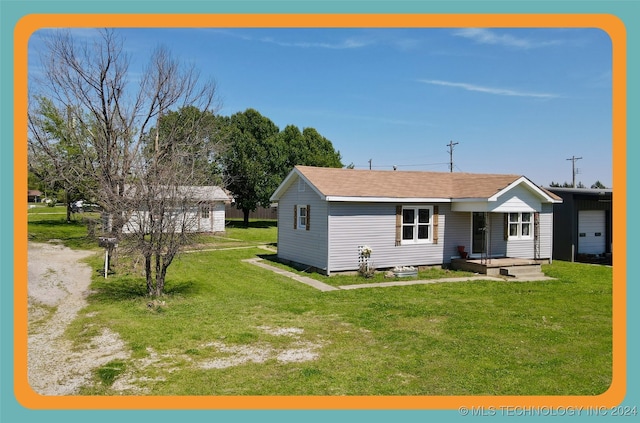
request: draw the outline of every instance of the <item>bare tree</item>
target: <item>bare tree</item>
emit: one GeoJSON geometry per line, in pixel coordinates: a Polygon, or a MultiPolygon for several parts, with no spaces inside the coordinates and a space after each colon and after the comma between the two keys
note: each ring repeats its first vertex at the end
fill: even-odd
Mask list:
{"type": "Polygon", "coordinates": [[[125,45],[115,29],[102,29],[94,41],[80,43],[67,31],[56,31],[47,41],[42,57],[43,73],[29,86],[32,93],[28,120],[30,133],[30,158],[49,171],[52,180],[60,179],[70,186],[79,186],[99,204],[108,218],[110,235],[121,239],[125,243],[132,240],[121,235],[123,227],[137,211],[146,210],[146,223],[138,225],[138,236],[131,237],[150,264],[155,256],[156,266],[145,266],[148,289],[149,295],[162,295],[167,268],[180,248],[187,242],[185,221],[180,224],[174,221],[180,207],[192,207],[194,199],[180,186],[200,186],[206,173],[197,167],[201,162],[180,156],[207,154],[213,144],[201,140],[198,135],[205,118],[213,114],[216,108],[216,88],[213,82],[201,82],[199,74],[193,66],[185,66],[161,46],[154,50],[147,66],[136,80],[130,79],[130,60],[125,51],[125,45]],[[172,129],[170,120],[162,117],[190,106],[205,113],[194,114],[188,126],[172,129]],[[61,156],[60,152],[69,150],[70,145],[73,158],[61,156]],[[179,132],[180,140],[171,139],[179,132]]]}
{"type": "Polygon", "coordinates": [[[211,123],[215,121],[212,114],[191,108],[187,108],[163,117],[150,140],[149,147],[143,156],[145,173],[134,182],[130,192],[137,200],[131,208],[135,210],[126,225],[127,229],[133,228],[130,246],[144,255],[147,290],[150,295],[160,296],[164,290],[166,271],[183,246],[191,244],[202,213],[211,213],[207,199],[211,198],[213,187],[208,185],[216,178],[211,172],[210,159],[212,154],[219,153],[221,141],[217,136],[217,127],[211,127],[211,123]]]}

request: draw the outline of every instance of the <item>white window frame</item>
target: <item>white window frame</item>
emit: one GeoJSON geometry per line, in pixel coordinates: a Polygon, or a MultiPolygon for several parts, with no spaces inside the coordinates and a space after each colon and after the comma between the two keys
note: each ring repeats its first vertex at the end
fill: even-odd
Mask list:
{"type": "Polygon", "coordinates": [[[415,244],[424,244],[433,243],[434,219],[434,206],[402,206],[402,212],[401,231],[400,236],[402,245],[415,244]],[[428,210],[429,214],[429,223],[419,222],[419,210],[428,210]],[[428,227],[428,238],[420,239],[418,237],[419,226],[428,227]],[[404,218],[405,216],[405,210],[414,210],[414,218],[413,222],[405,222],[404,218]],[[412,239],[405,239],[404,235],[405,227],[413,227],[413,235],[412,239]]]}
{"type": "Polygon", "coordinates": [[[533,239],[533,212],[512,212],[508,214],[508,240],[523,239],[533,239]],[[523,218],[523,215],[528,215],[528,219],[526,222],[523,218]],[[528,234],[524,235],[524,228],[528,228],[527,230],[528,234]],[[512,228],[515,228],[515,234],[512,234],[512,228]]]}
{"type": "Polygon", "coordinates": [[[297,208],[297,224],[296,228],[299,230],[306,230],[308,214],[307,213],[307,205],[298,205],[297,208]],[[303,213],[303,209],[304,211],[304,216],[303,213]],[[304,218],[304,222],[303,224],[303,220],[304,218]]]}
{"type": "Polygon", "coordinates": [[[200,205],[200,218],[203,219],[209,219],[211,214],[211,206],[208,204],[204,204],[200,205]]]}

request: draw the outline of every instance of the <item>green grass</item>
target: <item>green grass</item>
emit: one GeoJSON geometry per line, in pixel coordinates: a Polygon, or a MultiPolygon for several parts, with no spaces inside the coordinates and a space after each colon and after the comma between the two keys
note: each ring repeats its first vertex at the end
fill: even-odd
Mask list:
{"type": "Polygon", "coordinates": [[[59,240],[69,247],[76,249],[90,249],[97,248],[97,240],[88,237],[87,221],[91,219],[99,219],[99,213],[80,213],[72,214],[71,221],[67,223],[66,216],[66,207],[62,206],[51,207],[43,206],[38,206],[28,210],[28,236],[30,241],[39,242],[46,242],[52,239],[59,240]]]}
{"type": "Polygon", "coordinates": [[[366,278],[354,272],[349,272],[334,274],[330,277],[325,276],[298,266],[293,267],[289,265],[279,262],[276,254],[263,253],[258,256],[267,261],[272,266],[314,279],[319,280],[329,285],[337,287],[347,285],[379,283],[397,281],[425,280],[474,276],[474,272],[456,271],[434,266],[419,271],[417,277],[388,277],[385,270],[376,271],[374,275],[366,278]]]}
{"type": "MultiPolygon", "coordinates": [[[[119,333],[133,353],[129,366],[149,393],[160,395],[555,395],[594,395],[606,391],[611,379],[611,269],[557,262],[544,268],[559,280],[530,283],[476,282],[340,291],[322,293],[289,279],[240,261],[260,252],[246,249],[196,253],[184,256],[171,268],[164,304],[150,309],[141,278],[121,277],[94,280],[90,305],[73,325],[69,336],[84,343],[103,325],[119,333]],[[206,363],[243,355],[218,349],[215,345],[271,351],[264,362],[250,362],[219,369],[203,369],[206,363]],[[300,349],[300,345],[313,345],[314,361],[283,363],[277,360],[277,352],[300,349]],[[161,365],[152,369],[139,367],[135,362],[149,357],[152,351],[162,357],[161,365]],[[277,336],[264,331],[263,327],[301,330],[296,336],[277,336]]],[[[113,393],[105,386],[98,394],[113,393]]]]}
{"type": "MultiPolygon", "coordinates": [[[[50,207],[39,205],[28,210],[28,232],[29,240],[36,242],[46,242],[52,239],[61,240],[67,247],[78,249],[99,249],[96,239],[88,236],[87,223],[91,220],[95,221],[100,219],[99,213],[90,212],[72,214],[70,223],[66,219],[66,207],[62,206],[50,207]]],[[[226,227],[226,232],[224,236],[205,234],[197,235],[194,240],[194,248],[207,249],[254,246],[253,245],[275,245],[277,240],[277,223],[273,220],[258,220],[250,219],[249,228],[245,228],[240,220],[228,220],[226,227]]]]}
{"type": "MultiPolygon", "coordinates": [[[[89,303],[67,331],[78,349],[107,327],[119,334],[131,352],[131,358],[98,371],[95,384],[83,388],[86,395],[117,395],[109,379],[129,375],[142,393],[153,395],[598,395],[610,387],[612,372],[612,268],[555,261],[542,269],[557,280],[522,283],[482,281],[324,292],[241,261],[266,252],[255,247],[184,254],[169,268],[166,296],[155,303],[145,296],[144,280],[140,274],[119,271],[108,279],[94,277],[89,303]],[[313,359],[304,361],[281,361],[304,351],[313,359]],[[241,360],[253,352],[255,361],[241,360]]],[[[271,242],[275,226],[249,228],[229,228],[228,235],[247,244],[271,242]]],[[[99,270],[102,259],[97,255],[90,264],[99,270]]],[[[338,279],[317,276],[327,282],[338,279]]]]}
{"type": "Polygon", "coordinates": [[[226,236],[233,239],[238,239],[250,243],[271,244],[275,245],[277,242],[277,221],[273,220],[250,220],[248,228],[244,226],[242,220],[232,219],[227,221],[225,237],[226,236]]]}
{"type": "Polygon", "coordinates": [[[126,367],[126,363],[121,360],[114,360],[97,369],[96,373],[98,378],[103,385],[107,386],[111,386],[115,381],[118,376],[123,373],[126,367]]]}

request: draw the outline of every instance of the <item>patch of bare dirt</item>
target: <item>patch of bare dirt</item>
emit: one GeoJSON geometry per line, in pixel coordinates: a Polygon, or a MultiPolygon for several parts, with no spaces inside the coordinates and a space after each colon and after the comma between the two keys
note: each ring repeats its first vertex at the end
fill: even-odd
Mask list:
{"type": "Polygon", "coordinates": [[[117,334],[105,328],[100,335],[94,338],[80,350],[73,350],[71,341],[65,339],[64,334],[67,327],[76,317],[79,311],[87,305],[86,299],[91,278],[92,269],[80,261],[94,253],[86,251],[75,251],[54,243],[45,244],[28,243],[28,378],[32,389],[39,394],[52,396],[76,394],[81,386],[90,383],[93,370],[115,359],[124,359],[129,357],[124,344],[117,334]]]}
{"type": "Polygon", "coordinates": [[[92,273],[92,269],[80,261],[94,253],[86,251],[75,251],[55,243],[28,243],[28,376],[31,387],[38,394],[52,396],[78,394],[80,387],[92,385],[93,374],[96,369],[116,359],[128,360],[127,371],[116,380],[111,388],[123,394],[148,394],[147,389],[141,387],[150,382],[162,380],[162,376],[152,379],[145,376],[145,370],[151,367],[170,373],[180,368],[180,363],[189,362],[201,369],[221,369],[251,363],[262,363],[268,360],[276,360],[282,363],[295,363],[316,360],[324,342],[310,342],[299,338],[305,332],[299,328],[277,328],[262,326],[258,328],[271,336],[291,337],[291,343],[285,348],[277,348],[265,342],[252,345],[227,345],[218,341],[206,343],[200,347],[214,349],[220,357],[210,360],[196,361],[182,353],[159,354],[148,347],[148,358],[131,360],[131,354],[117,333],[105,328],[87,344],[78,349],[64,335],[66,328],[86,305],[92,273]]]}

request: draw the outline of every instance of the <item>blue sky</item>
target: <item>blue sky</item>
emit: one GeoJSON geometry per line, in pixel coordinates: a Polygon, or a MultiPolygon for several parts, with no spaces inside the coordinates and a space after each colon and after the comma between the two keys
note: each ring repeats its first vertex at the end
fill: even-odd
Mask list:
{"type": "MultiPolygon", "coordinates": [[[[132,70],[141,69],[153,48],[163,44],[179,59],[194,64],[205,78],[215,79],[221,104],[220,114],[229,115],[253,107],[283,129],[287,125],[315,128],[341,152],[344,163],[364,168],[385,169],[449,171],[448,142],[456,142],[453,159],[455,172],[512,173],[525,175],[539,185],[572,180],[570,157],[583,157],[575,163],[580,171],[576,179],[589,186],[597,180],[612,187],[611,42],[607,34],[599,29],[525,28],[410,28],[334,29],[178,28],[174,29],[119,29],[133,59],[132,70]]],[[[30,54],[38,51],[40,32],[31,37],[30,54]]],[[[74,34],[84,37],[93,33],[75,29],[74,34]]]]}

